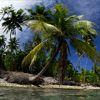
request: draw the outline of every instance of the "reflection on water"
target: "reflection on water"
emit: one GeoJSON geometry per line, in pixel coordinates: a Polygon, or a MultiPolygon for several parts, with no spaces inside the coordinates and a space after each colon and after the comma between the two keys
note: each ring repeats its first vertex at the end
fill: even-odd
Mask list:
{"type": "Polygon", "coordinates": [[[65,89],[46,89],[40,88],[36,89],[32,88],[28,88],[12,87],[0,87],[0,100],[100,100],[100,90],[81,90],[65,89]]]}

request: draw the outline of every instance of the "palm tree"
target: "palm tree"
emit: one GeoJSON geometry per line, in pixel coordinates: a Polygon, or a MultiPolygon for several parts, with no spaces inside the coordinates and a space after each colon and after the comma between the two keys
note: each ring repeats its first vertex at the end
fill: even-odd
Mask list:
{"type": "Polygon", "coordinates": [[[83,41],[75,37],[80,35],[85,34],[87,33],[86,28],[87,26],[91,26],[90,32],[93,31],[94,31],[92,27],[93,25],[97,25],[95,23],[85,20],[80,20],[83,16],[84,15],[79,16],[75,15],[71,16],[69,16],[68,9],[67,9],[61,4],[55,6],[52,15],[52,20],[51,21],[47,23],[44,21],[39,19],[39,20],[28,21],[27,24],[30,28],[34,30],[34,32],[42,33],[42,36],[45,38],[43,42],[42,42],[33,49],[24,59],[22,63],[22,67],[23,66],[26,64],[31,62],[30,66],[31,65],[34,63],[34,58],[35,58],[37,53],[41,48],[41,47],[45,46],[45,43],[49,41],[54,41],[57,47],[55,50],[55,52],[52,56],[51,58],[45,66],[40,72],[39,74],[34,77],[30,77],[29,81],[30,80],[32,82],[36,81],[46,70],[52,63],[55,58],[59,52],[60,56],[59,59],[60,76],[60,84],[63,84],[63,82],[65,75],[68,63],[68,50],[70,53],[69,44],[69,40],[71,44],[71,45],[78,50],[80,50],[82,52],[86,53],[89,58],[93,61],[94,61],[94,59],[98,60],[98,56],[97,55],[96,50],[89,45],[83,41]],[[80,21],[77,21],[78,20],[80,21]]]}
{"type": "MultiPolygon", "coordinates": [[[[93,69],[93,72],[97,75],[99,80],[100,80],[100,63],[95,63],[93,65],[92,71],[93,69]]],[[[98,51],[99,61],[100,62],[100,51],[98,51]]]]}
{"type": "Polygon", "coordinates": [[[3,49],[5,47],[6,43],[5,44],[6,39],[4,35],[0,35],[0,49],[3,49]]]}
{"type": "Polygon", "coordinates": [[[2,7],[0,14],[2,14],[2,16],[0,20],[1,21],[7,13],[8,15],[12,12],[14,11],[13,6],[11,4],[10,6],[2,7]]]}
{"type": "Polygon", "coordinates": [[[75,69],[72,77],[71,79],[72,81],[75,76],[78,65],[80,61],[84,54],[82,54],[84,53],[80,54],[80,57],[78,61],[75,69]]]}
{"type": "MultiPolygon", "coordinates": [[[[87,33],[88,34],[83,34],[82,37],[85,41],[87,44],[91,46],[95,49],[96,47],[93,42],[94,42],[93,38],[94,40],[97,36],[97,32],[99,34],[96,30],[92,29],[91,29],[90,25],[88,28],[88,25],[86,29],[87,33]],[[91,30],[91,31],[90,32],[90,30],[91,30]],[[93,31],[92,32],[92,30],[93,30],[93,31]]],[[[84,55],[84,53],[79,51],[77,51],[80,55],[80,57],[78,61],[73,75],[71,79],[72,81],[75,76],[76,71],[79,63],[81,59],[84,55]]],[[[86,60],[86,64],[85,68],[86,69],[87,65],[87,61],[86,60]]],[[[87,71],[85,70],[84,75],[85,75],[85,72],[87,71]]],[[[84,77],[85,77],[85,76],[84,76],[84,77]]]]}
{"type": "Polygon", "coordinates": [[[84,81],[85,83],[86,75],[86,71],[88,59],[87,57],[86,62],[84,74],[84,81]]]}
{"type": "Polygon", "coordinates": [[[29,20],[38,20],[36,19],[40,20],[44,20],[42,21],[46,20],[44,21],[49,20],[50,20],[50,16],[47,15],[50,14],[51,11],[49,10],[45,10],[45,7],[42,3],[41,6],[37,5],[35,5],[35,9],[36,11],[31,10],[33,9],[25,9],[30,13],[30,17],[29,20]]]}
{"type": "Polygon", "coordinates": [[[9,50],[10,49],[11,51],[11,44],[12,46],[12,52],[14,52],[15,51],[16,53],[20,46],[19,42],[20,43],[18,38],[17,40],[15,36],[14,38],[11,38],[10,41],[9,41],[7,46],[9,50]]]}
{"type": "MultiPolygon", "coordinates": [[[[21,24],[26,20],[27,20],[28,17],[26,15],[22,9],[21,9],[16,12],[13,10],[10,15],[5,18],[3,18],[4,23],[3,21],[2,25],[4,28],[4,32],[6,32],[6,35],[9,31],[10,33],[10,41],[11,39],[11,35],[14,34],[15,36],[16,32],[16,29],[19,29],[21,32],[22,30],[21,24]]],[[[12,44],[11,46],[11,60],[12,58],[12,44]]]]}
{"type": "Polygon", "coordinates": [[[2,56],[5,50],[6,42],[5,44],[6,39],[4,35],[0,35],[0,69],[3,65],[4,68],[2,60],[2,56]]]}
{"type": "Polygon", "coordinates": [[[5,50],[6,42],[5,44],[6,39],[4,35],[0,35],[0,58],[5,50]]]}

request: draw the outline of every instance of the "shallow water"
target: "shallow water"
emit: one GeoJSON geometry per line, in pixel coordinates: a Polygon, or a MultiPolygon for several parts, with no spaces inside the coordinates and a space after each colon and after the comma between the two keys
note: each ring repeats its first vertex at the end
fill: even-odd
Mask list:
{"type": "Polygon", "coordinates": [[[87,90],[71,89],[45,89],[41,88],[35,89],[37,88],[33,89],[35,88],[30,88],[14,87],[0,87],[0,100],[100,100],[100,90],[96,89],[98,90],[87,90]]]}

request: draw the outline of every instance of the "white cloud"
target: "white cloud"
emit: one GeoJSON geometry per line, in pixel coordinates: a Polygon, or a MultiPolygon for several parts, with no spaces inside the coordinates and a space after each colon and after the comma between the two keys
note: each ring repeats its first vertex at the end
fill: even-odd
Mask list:
{"type": "MultiPolygon", "coordinates": [[[[17,10],[21,8],[23,9],[28,8],[26,9],[33,7],[34,9],[34,5],[39,4],[44,4],[46,6],[50,5],[56,2],[53,0],[0,0],[0,10],[2,7],[9,6],[12,4],[16,11],[17,10]]],[[[30,31],[25,29],[27,28],[25,27],[23,27],[23,32],[21,32],[17,30],[16,34],[17,32],[16,36],[18,39],[19,37],[19,40],[23,43],[24,41],[24,43],[28,41],[26,40],[29,40],[30,39],[32,35],[30,31]]],[[[3,32],[1,23],[3,22],[0,22],[0,35],[3,34],[7,37],[7,41],[9,41],[9,36],[10,36],[8,32],[8,34],[4,33],[3,32]]],[[[1,15],[0,17],[1,19],[1,15]]]]}
{"type": "Polygon", "coordinates": [[[42,1],[43,0],[0,0],[0,8],[3,7],[11,5],[9,4],[14,4],[12,5],[16,8],[15,9],[19,10],[17,9],[23,8],[27,8],[25,7],[29,8],[31,4],[32,5],[35,5],[33,4],[38,3],[42,1]]]}
{"type": "MultiPolygon", "coordinates": [[[[59,3],[63,3],[68,6],[68,8],[71,10],[69,11],[73,13],[71,14],[79,14],[77,15],[85,14],[85,19],[92,21],[98,24],[99,23],[98,19],[99,21],[99,15],[100,9],[99,11],[100,1],[98,0],[0,0],[0,9],[1,7],[10,6],[11,3],[17,11],[18,9],[22,8],[23,9],[27,8],[29,8],[33,7],[34,9],[34,5],[39,4],[43,4],[48,7],[49,7],[53,6],[52,7],[56,4],[59,3]]],[[[22,33],[19,31],[17,31],[17,38],[20,38],[20,41],[25,42],[25,40],[28,41],[25,39],[29,39],[32,34],[30,35],[31,32],[28,30],[26,30],[25,27],[22,33]],[[26,35],[23,35],[24,34],[26,35]]],[[[0,26],[0,34],[3,34],[3,30],[1,30],[2,26],[1,28],[1,24],[0,26]]],[[[9,35],[10,34],[6,35],[9,39],[9,35]]]]}

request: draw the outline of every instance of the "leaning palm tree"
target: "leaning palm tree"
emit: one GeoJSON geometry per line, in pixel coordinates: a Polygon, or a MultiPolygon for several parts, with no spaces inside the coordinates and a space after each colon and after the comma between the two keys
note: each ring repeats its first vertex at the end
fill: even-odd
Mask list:
{"type": "Polygon", "coordinates": [[[43,38],[44,36],[44,41],[42,42],[38,45],[24,58],[22,62],[22,66],[27,65],[25,64],[30,63],[30,67],[34,62],[34,60],[36,57],[37,52],[49,41],[51,42],[55,42],[57,48],[56,48],[54,53],[51,58],[47,63],[44,68],[40,71],[40,73],[34,77],[30,77],[29,80],[32,82],[36,81],[46,70],[52,63],[55,58],[58,55],[56,54],[60,54],[59,60],[60,76],[60,84],[63,84],[63,81],[65,76],[68,63],[68,51],[70,52],[69,44],[70,46],[70,44],[76,49],[81,51],[82,52],[86,53],[87,56],[93,61],[94,61],[94,59],[98,61],[98,58],[96,50],[89,45],[83,41],[77,38],[76,37],[76,36],[80,36],[84,34],[87,34],[86,27],[89,26],[91,27],[90,32],[95,30],[93,30],[92,26],[96,25],[95,23],[85,20],[80,20],[83,16],[84,15],[79,16],[75,15],[71,16],[69,16],[68,9],[66,9],[66,7],[61,4],[58,5],[57,5],[52,9],[54,9],[52,13],[51,14],[51,21],[47,23],[47,22],[39,20],[28,21],[27,24],[30,28],[34,30],[35,33],[42,33],[43,38]],[[78,20],[80,21],[77,21],[78,20]],[[70,40],[70,43],[69,42],[70,40]]]}
{"type": "MultiPolygon", "coordinates": [[[[95,40],[97,36],[98,33],[99,35],[99,32],[93,29],[91,30],[91,27],[89,26],[88,25],[86,29],[87,33],[88,34],[83,34],[82,37],[88,45],[92,46],[95,50],[96,48],[96,47],[93,42],[94,42],[94,38],[95,40]],[[90,29],[91,31],[91,32],[89,31],[90,29]]],[[[79,63],[81,59],[84,55],[84,53],[79,51],[77,51],[80,55],[80,57],[77,63],[75,70],[71,79],[72,81],[75,76],[76,71],[79,63]]],[[[87,61],[86,60],[86,64],[85,68],[86,69],[87,65],[87,61]]],[[[85,75],[85,72],[87,71],[85,70],[84,75],[85,75]]],[[[85,77],[85,76],[84,76],[84,77],[85,77]]]]}
{"type": "MultiPolygon", "coordinates": [[[[11,37],[12,33],[14,36],[16,33],[16,29],[19,29],[21,32],[22,30],[21,24],[27,19],[27,17],[23,10],[21,9],[16,12],[13,10],[10,14],[10,15],[5,18],[3,18],[4,23],[3,21],[2,25],[4,29],[4,33],[5,31],[7,35],[8,32],[10,32],[10,39],[11,41],[11,37]]],[[[12,44],[11,46],[11,60],[12,58],[12,44]]]]}
{"type": "MultiPolygon", "coordinates": [[[[93,34],[90,33],[85,36],[83,36],[83,38],[88,45],[91,45],[95,50],[96,48],[96,47],[93,42],[94,42],[94,40],[92,40],[96,38],[96,34],[94,33],[95,34],[91,33],[93,34]]],[[[87,58],[85,67],[84,76],[84,81],[85,83],[86,75],[86,71],[88,59],[88,56],[87,58]]]]}

